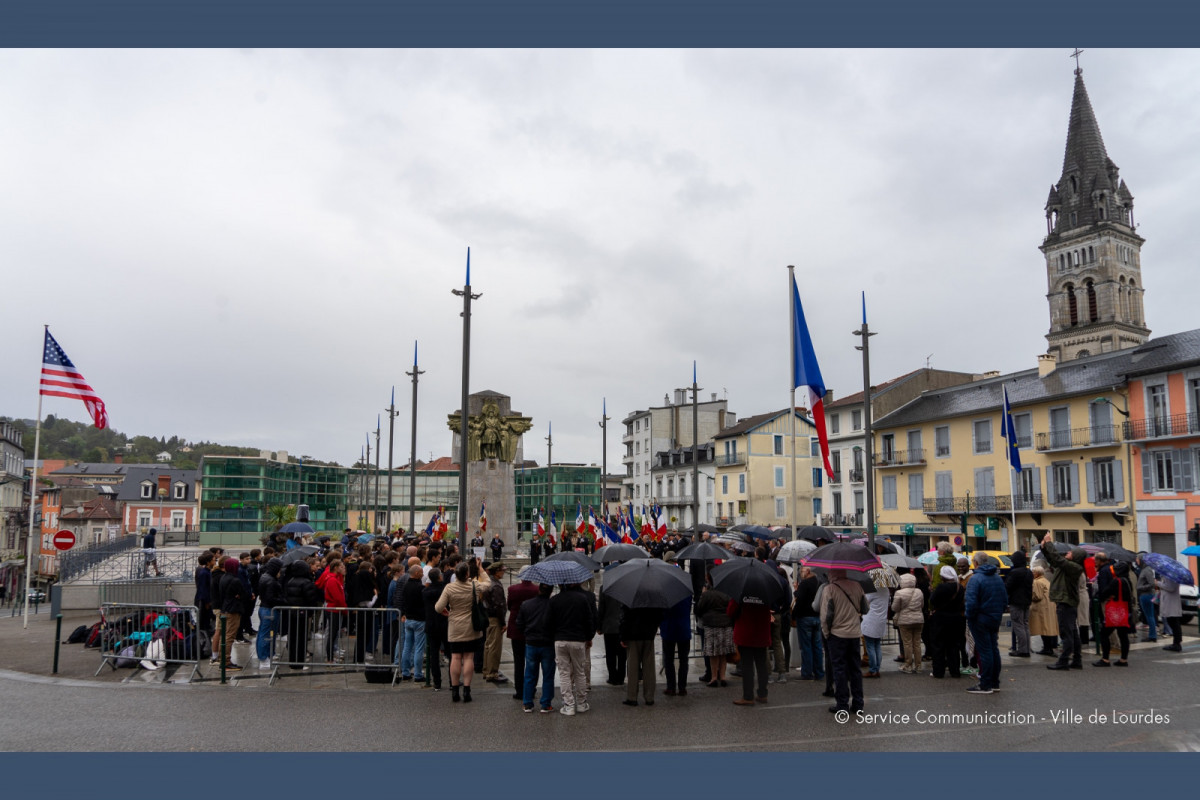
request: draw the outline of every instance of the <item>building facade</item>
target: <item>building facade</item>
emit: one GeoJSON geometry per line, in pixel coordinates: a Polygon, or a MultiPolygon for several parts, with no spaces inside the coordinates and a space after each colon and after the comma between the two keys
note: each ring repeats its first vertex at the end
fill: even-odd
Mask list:
{"type": "Polygon", "coordinates": [[[697,448],[689,447],[674,449],[657,453],[651,470],[652,488],[656,502],[662,507],[668,521],[668,527],[673,530],[681,530],[693,527],[694,501],[699,500],[699,522],[715,526],[714,502],[716,475],[714,443],[706,443],[698,448],[698,463],[692,464],[697,455],[697,448]],[[697,486],[693,485],[694,479],[698,481],[698,497],[697,486]],[[699,471],[694,474],[693,466],[699,471]]]}
{"type": "Polygon", "coordinates": [[[796,496],[792,497],[792,437],[788,408],[750,417],[718,433],[715,438],[715,524],[722,526],[749,524],[768,526],[785,526],[792,522],[794,504],[796,526],[814,524],[820,511],[820,478],[817,473],[822,469],[818,440],[814,423],[798,409],[794,411],[796,435],[795,480],[796,496]]]}
{"type": "MultiPolygon", "coordinates": [[[[863,392],[858,392],[825,404],[825,416],[833,477],[814,475],[821,480],[820,507],[814,509],[822,526],[837,528],[845,532],[861,532],[865,530],[865,469],[867,456],[864,417],[866,411],[863,392]]],[[[876,420],[912,400],[925,390],[964,383],[973,379],[973,374],[923,368],[872,387],[870,418],[876,420]]],[[[921,447],[920,441],[902,443],[900,448],[921,447]]],[[[892,457],[904,458],[907,452],[893,448],[892,457]]]]}
{"type": "MultiPolygon", "coordinates": [[[[579,507],[586,512],[590,505],[599,517],[603,512],[601,489],[601,468],[597,465],[569,464],[555,464],[549,468],[527,462],[517,468],[514,474],[514,489],[516,497],[516,516],[518,532],[523,535],[531,532],[536,513],[540,510],[548,525],[551,509],[556,510],[559,529],[568,521],[573,525],[579,507]],[[552,485],[553,495],[547,494],[552,485]]],[[[615,514],[615,508],[609,508],[610,513],[615,514]]]]}
{"type": "Polygon", "coordinates": [[[0,422],[0,543],[0,551],[16,554],[20,552],[28,531],[27,527],[28,521],[22,509],[25,502],[24,453],[22,432],[10,422],[0,422]]]}
{"type": "MultiPolygon", "coordinates": [[[[637,506],[654,503],[653,470],[656,454],[674,449],[693,446],[692,435],[693,424],[692,407],[687,391],[677,388],[672,402],[672,395],[664,395],[664,405],[631,412],[622,421],[626,429],[622,441],[625,447],[625,454],[622,460],[625,467],[623,498],[637,506]]],[[[736,415],[728,411],[726,400],[718,400],[716,393],[711,393],[710,400],[697,403],[697,439],[700,444],[711,442],[718,432],[736,423],[736,415]]]]}

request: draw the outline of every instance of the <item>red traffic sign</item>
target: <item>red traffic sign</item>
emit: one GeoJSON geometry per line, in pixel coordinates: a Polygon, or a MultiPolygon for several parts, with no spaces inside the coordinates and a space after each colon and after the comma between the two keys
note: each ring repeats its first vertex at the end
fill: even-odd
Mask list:
{"type": "Polygon", "coordinates": [[[76,535],[72,532],[68,530],[62,530],[53,535],[53,544],[56,549],[62,551],[70,550],[76,544],[76,535]]]}

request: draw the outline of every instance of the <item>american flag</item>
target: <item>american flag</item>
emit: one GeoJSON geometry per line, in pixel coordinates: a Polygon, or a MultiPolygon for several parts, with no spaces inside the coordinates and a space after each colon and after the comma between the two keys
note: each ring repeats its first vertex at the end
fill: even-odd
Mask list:
{"type": "Polygon", "coordinates": [[[109,423],[104,403],[86,381],[47,329],[45,333],[44,354],[40,385],[40,394],[44,395],[77,399],[83,401],[97,429],[105,429],[109,423]]]}

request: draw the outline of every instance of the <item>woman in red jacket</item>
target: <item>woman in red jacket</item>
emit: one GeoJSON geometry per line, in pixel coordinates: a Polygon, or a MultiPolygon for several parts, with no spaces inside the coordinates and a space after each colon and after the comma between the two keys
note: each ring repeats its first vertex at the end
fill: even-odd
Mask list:
{"type": "Polygon", "coordinates": [[[346,572],[346,566],[341,560],[337,560],[324,572],[318,582],[318,586],[324,591],[326,614],[329,624],[326,643],[327,663],[334,663],[338,634],[346,626],[347,614],[344,584],[346,572]]]}
{"type": "Polygon", "coordinates": [[[766,605],[755,603],[739,603],[731,599],[727,609],[728,616],[733,620],[733,640],[739,651],[742,672],[743,698],[733,701],[736,705],[747,706],[768,702],[768,678],[766,653],[771,644],[772,611],[766,605]],[[756,673],[757,677],[757,695],[754,694],[756,673]]]}

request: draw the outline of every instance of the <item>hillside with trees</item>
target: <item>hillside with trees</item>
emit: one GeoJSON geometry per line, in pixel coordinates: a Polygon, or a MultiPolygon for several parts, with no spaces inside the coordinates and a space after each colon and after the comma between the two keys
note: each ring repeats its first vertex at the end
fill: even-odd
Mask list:
{"type": "MultiPolygon", "coordinates": [[[[194,443],[175,436],[126,435],[110,428],[99,430],[89,423],[71,421],[48,415],[42,424],[39,458],[100,463],[113,462],[118,453],[126,463],[153,463],[161,451],[171,454],[170,466],[178,468],[196,469],[203,455],[230,455],[257,456],[261,452],[259,448],[224,445],[206,441],[194,443]]],[[[33,458],[35,426],[34,420],[12,420],[13,425],[22,431],[26,458],[33,458]]],[[[304,457],[305,463],[321,463],[308,457],[304,457]]]]}

